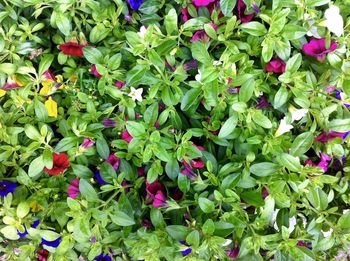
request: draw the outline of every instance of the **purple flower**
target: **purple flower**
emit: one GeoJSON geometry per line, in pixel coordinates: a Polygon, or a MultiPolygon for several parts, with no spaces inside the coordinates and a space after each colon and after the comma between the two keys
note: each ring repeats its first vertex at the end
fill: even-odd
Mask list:
{"type": "Polygon", "coordinates": [[[326,92],[329,93],[334,91],[335,89],[335,87],[331,85],[332,86],[328,86],[326,89],[326,92]]]}
{"type": "Polygon", "coordinates": [[[254,2],[251,4],[251,6],[256,14],[259,14],[260,13],[260,9],[258,5],[254,2]]]}
{"type": "Polygon", "coordinates": [[[117,125],[117,121],[109,118],[107,117],[106,116],[103,120],[103,125],[107,127],[116,127],[117,125]]]}
{"type": "Polygon", "coordinates": [[[322,39],[313,39],[308,43],[304,44],[302,49],[305,54],[312,57],[316,58],[319,61],[323,61],[325,58],[327,53],[333,52],[337,48],[337,44],[335,41],[331,41],[330,47],[327,50],[326,45],[326,39],[324,38],[320,38],[322,39]]]}
{"type": "MultiPolygon", "coordinates": [[[[206,33],[204,30],[199,30],[197,31],[196,31],[193,35],[191,39],[191,42],[200,41],[198,40],[203,40],[205,42],[209,42],[210,38],[206,33]]],[[[215,24],[211,22],[211,23],[208,24],[215,30],[219,29],[217,28],[219,27],[215,24]]]]}
{"type": "Polygon", "coordinates": [[[150,229],[152,226],[151,220],[150,222],[148,219],[144,219],[142,222],[143,227],[147,228],[145,229],[150,229]]]}
{"type": "Polygon", "coordinates": [[[110,154],[107,160],[106,161],[106,162],[111,164],[113,166],[114,170],[118,170],[120,161],[120,159],[113,154],[110,154]]]}
{"type": "Polygon", "coordinates": [[[164,65],[165,63],[165,67],[169,69],[170,71],[174,72],[176,69],[176,65],[173,66],[168,63],[169,62],[165,60],[164,65]]]}
{"type": "MultiPolygon", "coordinates": [[[[187,249],[183,250],[180,251],[183,256],[185,256],[191,253],[192,252],[192,248],[188,247],[187,249]]],[[[179,240],[179,243],[186,246],[192,246],[185,243],[187,242],[184,240],[179,240]]]]}
{"type": "Polygon", "coordinates": [[[192,2],[196,7],[207,6],[211,3],[216,1],[214,0],[193,0],[192,2]]]}
{"type": "Polygon", "coordinates": [[[323,131],[320,135],[315,138],[315,141],[322,142],[327,142],[336,138],[337,137],[339,137],[343,139],[343,140],[349,135],[350,131],[346,132],[339,132],[331,131],[331,132],[327,134],[327,133],[323,131]]]}
{"type": "Polygon", "coordinates": [[[346,99],[347,98],[343,96],[347,96],[346,95],[343,91],[342,89],[338,90],[335,90],[335,96],[338,100],[342,101],[345,107],[350,108],[350,103],[349,103],[345,101],[346,99]]]}
{"type": "Polygon", "coordinates": [[[190,168],[186,168],[185,166],[185,168],[181,170],[181,172],[182,174],[187,176],[188,177],[192,180],[198,179],[197,178],[197,176],[195,172],[193,172],[190,168]]]}
{"type": "Polygon", "coordinates": [[[6,194],[13,193],[15,189],[17,186],[17,184],[9,181],[0,181],[0,197],[4,197],[8,195],[6,194]]]}
{"type": "Polygon", "coordinates": [[[256,109],[268,108],[272,106],[271,105],[264,96],[261,96],[257,105],[256,104],[256,109]]]}
{"type": "Polygon", "coordinates": [[[94,76],[100,79],[102,76],[97,70],[96,65],[95,64],[91,64],[91,71],[93,72],[94,76]]]}
{"type": "Polygon", "coordinates": [[[237,245],[231,250],[227,251],[227,254],[230,259],[238,259],[240,249],[238,245],[237,245]]]}
{"type": "Polygon", "coordinates": [[[84,139],[81,145],[80,146],[85,149],[92,147],[95,143],[95,141],[94,141],[89,138],[84,138],[84,139]]]}
{"type": "Polygon", "coordinates": [[[131,9],[136,10],[138,10],[143,2],[143,0],[128,0],[129,6],[130,4],[131,9]]]}
{"type": "Polygon", "coordinates": [[[168,205],[168,203],[166,201],[166,197],[162,191],[160,190],[158,190],[154,198],[153,205],[154,208],[167,207],[168,205]]]}
{"type": "Polygon", "coordinates": [[[109,183],[105,181],[102,177],[100,173],[101,172],[97,170],[96,172],[95,170],[95,174],[94,177],[97,181],[99,184],[104,185],[109,184],[109,183]]]}
{"type": "Polygon", "coordinates": [[[52,241],[49,241],[42,238],[42,244],[50,247],[57,248],[59,245],[62,239],[62,238],[60,235],[58,238],[52,241]]]}
{"type": "Polygon", "coordinates": [[[284,73],[286,69],[286,65],[284,61],[281,59],[277,57],[266,64],[265,68],[266,72],[272,72],[278,74],[284,73]]]}
{"type": "Polygon", "coordinates": [[[108,254],[104,255],[104,253],[101,253],[101,254],[95,257],[94,260],[99,261],[112,261],[112,259],[108,254]]]}
{"type": "Polygon", "coordinates": [[[246,23],[251,21],[254,17],[254,13],[253,13],[246,15],[245,12],[247,7],[243,0],[238,0],[235,8],[237,13],[238,18],[242,23],[246,23]]]}
{"type": "MultiPolygon", "coordinates": [[[[25,230],[22,234],[18,229],[17,232],[18,236],[21,238],[26,237],[24,236],[28,235],[28,232],[25,225],[23,225],[25,230]]],[[[37,228],[40,223],[40,219],[36,219],[38,220],[35,220],[31,226],[33,228],[37,228]]]]}
{"type": "Polygon", "coordinates": [[[184,64],[183,66],[184,70],[189,71],[187,70],[196,69],[198,67],[198,63],[196,59],[195,61],[194,59],[190,61],[189,62],[184,64]]]}

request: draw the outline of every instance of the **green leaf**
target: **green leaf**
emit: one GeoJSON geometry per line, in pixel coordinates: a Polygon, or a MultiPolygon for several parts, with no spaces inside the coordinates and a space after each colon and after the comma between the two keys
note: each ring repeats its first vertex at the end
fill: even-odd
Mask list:
{"type": "Polygon", "coordinates": [[[10,240],[18,240],[20,238],[17,232],[17,229],[15,227],[11,226],[6,226],[2,228],[1,228],[0,232],[2,233],[4,237],[10,240]]]}
{"type": "Polygon", "coordinates": [[[221,128],[218,135],[219,138],[225,138],[231,134],[234,130],[237,124],[238,120],[238,115],[236,114],[232,114],[232,116],[227,119],[221,128]]]}
{"type": "Polygon", "coordinates": [[[186,239],[186,243],[187,243],[194,246],[198,246],[200,241],[200,236],[198,231],[196,230],[193,231],[187,235],[186,239]]]}
{"type": "Polygon", "coordinates": [[[29,166],[28,173],[29,177],[34,177],[38,175],[44,168],[45,166],[44,164],[42,155],[32,161],[29,166]]]}
{"type": "Polygon", "coordinates": [[[261,207],[264,206],[265,203],[260,191],[246,191],[240,194],[241,198],[249,204],[257,207],[261,207]]]}
{"type": "Polygon", "coordinates": [[[177,18],[178,16],[175,9],[173,8],[171,8],[166,16],[165,15],[164,21],[165,27],[168,35],[170,35],[174,32],[177,32],[178,28],[177,22],[177,18]]]}
{"type": "Polygon", "coordinates": [[[67,18],[68,14],[69,13],[64,14],[56,11],[56,19],[55,21],[58,28],[65,36],[69,36],[71,32],[71,24],[69,19],[67,18]]]}
{"type": "Polygon", "coordinates": [[[127,214],[121,211],[117,210],[115,211],[113,211],[113,212],[110,216],[113,223],[117,224],[119,226],[131,226],[135,224],[133,217],[131,217],[127,214]]]}
{"type": "Polygon", "coordinates": [[[182,98],[181,103],[181,107],[180,107],[182,111],[186,111],[199,102],[201,91],[201,89],[199,88],[193,88],[186,92],[186,93],[182,98]]]}
{"type": "Polygon", "coordinates": [[[103,180],[109,183],[113,183],[113,179],[117,180],[117,176],[116,172],[113,167],[110,163],[105,162],[100,165],[100,174],[103,180]]]}
{"type": "Polygon", "coordinates": [[[309,192],[307,193],[306,194],[307,199],[309,200],[313,207],[314,207],[319,210],[324,210],[327,208],[328,204],[328,200],[327,195],[322,189],[318,187],[314,188],[310,187],[312,188],[309,188],[309,192]]]}
{"type": "Polygon", "coordinates": [[[209,54],[204,43],[201,41],[194,41],[191,46],[191,50],[193,58],[204,64],[212,64],[212,59],[209,54]]]}
{"type": "Polygon", "coordinates": [[[23,218],[28,214],[30,210],[30,206],[29,205],[27,202],[23,201],[22,203],[21,201],[17,207],[16,213],[18,217],[22,219],[23,218]]]}
{"type": "Polygon", "coordinates": [[[178,161],[174,158],[171,159],[171,160],[166,163],[165,168],[166,173],[169,178],[173,180],[177,180],[176,179],[180,171],[178,161]]]}
{"type": "Polygon", "coordinates": [[[280,87],[276,94],[274,98],[274,108],[277,109],[281,107],[287,102],[288,96],[288,89],[287,91],[286,87],[282,86],[283,87],[280,87]]]}
{"type": "Polygon", "coordinates": [[[35,115],[37,116],[38,120],[42,122],[46,122],[48,119],[48,113],[46,108],[44,104],[36,97],[34,99],[34,103],[35,115]]]}
{"type": "Polygon", "coordinates": [[[93,28],[90,32],[89,38],[91,43],[96,43],[101,41],[106,38],[111,31],[111,29],[110,28],[106,28],[103,23],[99,23],[101,24],[98,24],[94,27],[93,28]]]}
{"type": "Polygon", "coordinates": [[[336,119],[329,122],[329,129],[330,129],[337,132],[346,132],[350,130],[350,118],[346,119],[336,119]]]}
{"type": "Polygon", "coordinates": [[[137,85],[141,80],[145,74],[148,69],[145,65],[137,65],[127,72],[126,79],[126,83],[129,85],[137,85]]]}
{"type": "Polygon", "coordinates": [[[255,112],[252,118],[254,122],[264,128],[268,129],[272,128],[272,124],[268,117],[267,117],[264,115],[263,115],[261,110],[255,112]]]}
{"type": "MultiPolygon", "coordinates": [[[[252,96],[253,93],[255,88],[255,82],[254,78],[250,77],[241,85],[241,87],[239,93],[239,100],[242,102],[248,102],[252,96]]],[[[240,85],[236,82],[235,80],[235,84],[240,85]]]]}
{"type": "Polygon", "coordinates": [[[29,124],[27,124],[26,126],[25,124],[24,130],[27,137],[33,140],[40,141],[42,140],[42,138],[40,134],[37,129],[33,126],[29,124]]]}
{"type": "Polygon", "coordinates": [[[329,0],[306,0],[306,7],[315,7],[325,5],[329,3],[331,1],[329,0]]]}
{"type": "Polygon", "coordinates": [[[50,149],[46,148],[43,153],[43,158],[44,166],[49,169],[51,169],[53,165],[53,155],[50,149]]]}
{"type": "Polygon", "coordinates": [[[83,165],[73,164],[71,164],[71,165],[73,172],[77,177],[87,179],[92,178],[94,175],[94,173],[87,167],[83,165]]]}
{"type": "Polygon", "coordinates": [[[337,224],[341,229],[346,229],[350,228],[350,211],[348,211],[339,218],[337,224]]]}
{"type": "Polygon", "coordinates": [[[252,21],[254,22],[245,23],[240,25],[241,29],[245,32],[246,32],[251,35],[256,36],[262,36],[268,33],[264,25],[258,22],[256,22],[252,21]]]}
{"type": "Polygon", "coordinates": [[[154,103],[148,107],[144,113],[144,119],[146,123],[150,126],[153,126],[155,123],[157,119],[158,115],[158,103],[154,103]]]}
{"type": "Polygon", "coordinates": [[[314,137],[314,135],[310,132],[306,132],[297,136],[294,141],[291,148],[291,154],[294,156],[300,156],[308,151],[311,147],[313,143],[314,137]]]}
{"type": "Polygon", "coordinates": [[[289,154],[285,153],[279,155],[279,162],[285,167],[291,171],[298,172],[300,172],[302,168],[299,157],[295,157],[289,154]]]}
{"type": "Polygon", "coordinates": [[[110,152],[109,147],[105,139],[101,137],[96,140],[96,147],[98,154],[102,157],[100,158],[107,159],[109,156],[110,152]]]}
{"type": "Polygon", "coordinates": [[[282,35],[285,39],[290,40],[296,40],[302,37],[306,34],[307,30],[307,29],[301,26],[293,24],[287,24],[284,28],[282,35]]]}
{"type": "Polygon", "coordinates": [[[90,47],[84,47],[83,49],[84,57],[92,64],[99,64],[103,62],[103,56],[101,52],[96,48],[94,47],[90,47]]]}
{"type": "Polygon", "coordinates": [[[173,238],[177,240],[182,240],[186,238],[190,230],[189,228],[184,226],[178,225],[170,225],[166,227],[166,229],[167,233],[173,238]]]}
{"type": "Polygon", "coordinates": [[[206,198],[199,198],[198,201],[199,206],[204,213],[210,213],[214,211],[215,210],[215,206],[214,202],[206,198]]]}
{"type": "Polygon", "coordinates": [[[41,60],[40,61],[39,67],[38,71],[39,77],[42,76],[43,73],[47,70],[48,70],[53,61],[54,57],[54,55],[50,54],[46,54],[44,55],[43,55],[41,60]]]}
{"type": "Polygon", "coordinates": [[[261,176],[262,177],[271,175],[275,173],[281,169],[281,166],[277,164],[269,162],[262,162],[252,165],[250,168],[250,172],[255,175],[257,176],[261,176]]]}
{"type": "Polygon", "coordinates": [[[145,127],[140,123],[132,121],[128,121],[126,124],[127,131],[129,132],[132,137],[143,137],[141,136],[145,135],[146,131],[145,127]]]}
{"type": "Polygon", "coordinates": [[[225,16],[230,16],[228,17],[232,16],[232,12],[233,10],[236,5],[237,0],[220,0],[220,8],[222,12],[225,16]]]}
{"type": "Polygon", "coordinates": [[[299,53],[289,59],[286,65],[286,71],[290,71],[288,72],[293,73],[297,72],[297,71],[301,65],[302,59],[302,55],[299,53]]]}
{"type": "Polygon", "coordinates": [[[78,144],[79,138],[77,137],[67,137],[62,139],[58,142],[58,143],[55,148],[55,152],[62,152],[67,151],[74,147],[78,144]]]}
{"type": "Polygon", "coordinates": [[[84,179],[80,179],[79,182],[79,190],[82,196],[86,198],[88,202],[95,202],[99,201],[98,196],[95,190],[89,182],[88,180],[84,179]]]}
{"type": "Polygon", "coordinates": [[[1,63],[0,66],[0,72],[4,73],[8,75],[12,75],[17,71],[18,67],[17,65],[9,63],[1,63]]]}
{"type": "Polygon", "coordinates": [[[207,235],[210,235],[214,233],[215,229],[215,225],[212,219],[207,219],[203,225],[202,228],[203,233],[207,235]]]}

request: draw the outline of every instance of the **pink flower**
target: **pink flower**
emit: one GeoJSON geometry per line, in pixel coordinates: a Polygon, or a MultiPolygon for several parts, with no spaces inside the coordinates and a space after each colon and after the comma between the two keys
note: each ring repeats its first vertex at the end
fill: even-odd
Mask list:
{"type": "Polygon", "coordinates": [[[152,203],[155,198],[155,194],[156,195],[158,191],[162,191],[164,195],[166,193],[165,186],[159,182],[157,181],[155,181],[151,183],[148,183],[146,180],[146,190],[147,194],[146,199],[146,203],[152,203]]]}
{"type": "MultiPolygon", "coordinates": [[[[204,30],[200,30],[195,32],[191,39],[191,42],[200,41],[198,40],[203,40],[205,42],[209,42],[210,38],[205,32],[204,30]]],[[[215,24],[211,22],[208,24],[215,30],[219,29],[218,28],[218,25],[215,24]]]]}
{"type": "Polygon", "coordinates": [[[251,21],[254,17],[254,13],[253,13],[246,15],[245,12],[247,7],[243,0],[239,0],[237,1],[236,10],[238,18],[242,23],[246,23],[251,21]]]}
{"type": "Polygon", "coordinates": [[[166,201],[166,196],[164,194],[160,189],[156,194],[153,202],[153,206],[154,208],[167,207],[168,205],[168,203],[166,201]]]}
{"type": "Polygon", "coordinates": [[[315,138],[315,141],[322,142],[326,142],[335,139],[337,137],[341,137],[339,138],[345,139],[349,133],[350,132],[339,132],[331,131],[331,132],[327,134],[327,133],[323,131],[320,135],[315,138]]]}
{"type": "Polygon", "coordinates": [[[121,81],[116,81],[114,85],[115,86],[119,88],[120,89],[126,85],[126,83],[121,81]]]}
{"type": "Polygon", "coordinates": [[[181,13],[182,13],[182,17],[184,22],[188,21],[191,17],[192,18],[189,14],[188,11],[187,6],[186,8],[182,8],[181,13]]]}
{"type": "Polygon", "coordinates": [[[84,138],[83,142],[80,146],[85,149],[92,147],[95,143],[95,141],[94,141],[89,138],[84,138]]]}
{"type": "Polygon", "coordinates": [[[43,73],[43,76],[44,80],[51,80],[55,81],[57,80],[56,78],[50,70],[49,69],[47,70],[43,73]]]}
{"type": "Polygon", "coordinates": [[[95,64],[91,64],[91,70],[93,73],[95,77],[100,78],[103,76],[98,72],[95,64]]]}
{"type": "Polygon", "coordinates": [[[108,158],[105,162],[110,163],[116,171],[117,169],[118,171],[120,160],[120,159],[113,154],[110,154],[108,158]]]}
{"type": "Polygon", "coordinates": [[[337,44],[335,41],[331,41],[330,46],[327,50],[326,45],[326,39],[324,38],[320,38],[322,39],[313,39],[308,43],[304,44],[302,49],[305,54],[312,57],[316,58],[317,60],[322,62],[325,58],[327,53],[333,52],[337,48],[337,44]]]}
{"type": "Polygon", "coordinates": [[[192,3],[197,7],[203,6],[207,6],[211,3],[216,1],[214,0],[193,0],[192,3]]]}
{"type": "Polygon", "coordinates": [[[68,195],[69,197],[74,199],[78,197],[79,193],[79,180],[80,179],[77,178],[73,179],[68,187],[68,195]]]}
{"type": "Polygon", "coordinates": [[[277,73],[277,74],[284,73],[286,69],[286,65],[284,61],[277,57],[278,58],[276,58],[272,60],[268,63],[266,64],[265,68],[266,72],[270,72],[277,73]]]}
{"type": "Polygon", "coordinates": [[[122,139],[129,143],[130,142],[132,141],[133,137],[131,136],[127,130],[126,130],[122,132],[121,137],[122,139]]]}
{"type": "Polygon", "coordinates": [[[335,89],[335,87],[331,85],[332,86],[328,86],[326,89],[326,93],[329,93],[334,91],[335,89]]]}

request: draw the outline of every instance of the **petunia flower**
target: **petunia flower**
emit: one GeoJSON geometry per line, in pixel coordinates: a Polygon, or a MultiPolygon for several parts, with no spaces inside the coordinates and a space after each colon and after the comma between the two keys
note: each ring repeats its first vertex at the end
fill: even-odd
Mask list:
{"type": "Polygon", "coordinates": [[[112,165],[114,169],[114,170],[118,170],[120,161],[120,159],[113,154],[110,154],[106,161],[104,161],[112,165]]]}
{"type": "Polygon", "coordinates": [[[308,109],[297,109],[293,106],[289,106],[288,111],[291,113],[292,119],[291,121],[293,122],[294,121],[298,121],[302,119],[304,117],[305,117],[308,112],[308,109]]]}
{"type": "Polygon", "coordinates": [[[118,81],[115,82],[114,85],[115,86],[120,89],[126,85],[126,83],[118,80],[118,81]]]}
{"type": "Polygon", "coordinates": [[[11,89],[15,89],[19,88],[23,86],[23,83],[17,78],[15,77],[17,76],[10,76],[12,77],[8,77],[7,82],[3,85],[2,89],[5,90],[11,89]]]}
{"type": "Polygon", "coordinates": [[[66,55],[72,56],[83,57],[83,48],[87,45],[82,45],[76,42],[69,42],[59,45],[59,50],[60,50],[66,55]]]}
{"type": "Polygon", "coordinates": [[[340,14],[340,11],[338,6],[332,5],[325,11],[324,15],[326,19],[325,24],[329,31],[333,33],[338,37],[340,37],[344,32],[344,23],[343,18],[340,14]]]}
{"type": "Polygon", "coordinates": [[[238,244],[236,244],[234,248],[231,250],[226,251],[227,255],[230,259],[238,259],[240,248],[238,244]]]}
{"type": "Polygon", "coordinates": [[[284,73],[286,69],[286,64],[283,60],[278,57],[277,57],[267,63],[265,67],[265,71],[268,72],[272,72],[278,74],[284,73]]]}
{"type": "MultiPolygon", "coordinates": [[[[24,232],[19,232],[21,231],[17,230],[17,233],[20,238],[22,238],[28,235],[28,232],[25,225],[23,225],[24,229],[24,232]]],[[[40,223],[40,219],[35,220],[32,224],[31,227],[32,228],[37,228],[40,223]]]]}
{"type": "Polygon", "coordinates": [[[339,138],[345,139],[348,135],[350,132],[350,131],[346,132],[338,132],[332,131],[328,133],[327,133],[324,131],[318,136],[313,140],[320,142],[326,142],[335,139],[337,137],[341,137],[339,138]]]}
{"type": "Polygon", "coordinates": [[[345,92],[341,89],[339,90],[335,90],[335,96],[338,100],[342,101],[342,102],[345,107],[350,108],[350,98],[348,98],[345,92]]]}
{"type": "Polygon", "coordinates": [[[151,183],[148,183],[146,180],[146,194],[147,192],[146,199],[146,203],[151,203],[153,202],[158,191],[162,191],[164,195],[165,193],[166,195],[166,191],[165,186],[161,183],[157,181],[155,181],[151,183]]]}
{"type": "Polygon", "coordinates": [[[17,184],[9,181],[0,181],[0,197],[6,197],[8,193],[13,193],[14,191],[17,186],[17,184]]]}
{"type": "Polygon", "coordinates": [[[183,67],[185,71],[192,70],[192,69],[196,69],[198,67],[198,63],[196,59],[195,61],[194,59],[190,61],[189,62],[184,64],[183,67]]]}
{"type": "Polygon", "coordinates": [[[102,177],[100,173],[101,172],[97,170],[96,172],[95,170],[94,177],[97,181],[99,184],[104,185],[109,184],[109,183],[105,181],[102,177]]]}
{"type": "Polygon", "coordinates": [[[133,87],[129,88],[131,89],[129,94],[127,95],[132,98],[133,101],[138,100],[136,101],[142,102],[142,97],[143,89],[141,88],[136,89],[133,87]]]}
{"type": "Polygon", "coordinates": [[[324,38],[320,38],[322,39],[313,39],[308,43],[304,44],[302,48],[303,52],[307,55],[315,58],[319,61],[323,61],[328,53],[332,52],[337,49],[337,44],[335,41],[331,41],[330,46],[329,48],[326,48],[326,39],[324,38]]]}
{"type": "Polygon", "coordinates": [[[182,17],[183,21],[186,22],[191,18],[193,18],[189,15],[188,10],[188,8],[186,7],[181,9],[182,17]]]}
{"type": "Polygon", "coordinates": [[[49,252],[49,251],[45,249],[41,249],[37,252],[36,257],[37,255],[37,260],[40,261],[46,261],[48,260],[49,252]]]}
{"type": "Polygon", "coordinates": [[[142,226],[147,229],[148,229],[152,228],[152,224],[150,220],[146,219],[145,219],[143,220],[142,221],[142,226]]]}
{"type": "Polygon", "coordinates": [[[76,178],[74,179],[73,179],[68,187],[68,195],[69,197],[74,199],[78,197],[80,191],[79,188],[79,180],[80,179],[76,178]]]}
{"type": "Polygon", "coordinates": [[[95,64],[91,64],[91,70],[95,77],[100,78],[98,79],[102,78],[102,75],[98,72],[95,64]]]}
{"type": "Polygon", "coordinates": [[[53,73],[52,73],[50,69],[49,69],[45,71],[42,76],[43,76],[44,80],[49,80],[56,81],[57,79],[53,73]]]}
{"type": "Polygon", "coordinates": [[[57,107],[57,103],[53,100],[51,96],[50,96],[46,102],[45,100],[45,106],[48,112],[48,116],[54,117],[57,118],[58,112],[57,107]]]}
{"type": "Polygon", "coordinates": [[[195,5],[193,6],[199,7],[203,6],[207,6],[211,3],[215,2],[215,0],[194,0],[191,2],[195,5]]]}
{"type": "Polygon", "coordinates": [[[247,7],[244,1],[242,0],[237,0],[237,3],[235,9],[236,10],[238,19],[243,23],[247,23],[251,21],[254,17],[254,13],[249,14],[245,14],[247,7]]]}
{"type": "Polygon", "coordinates": [[[40,91],[39,94],[46,96],[50,95],[57,91],[58,89],[62,90],[61,89],[67,88],[67,87],[64,83],[62,75],[57,75],[55,78],[55,80],[51,79],[45,79],[45,80],[41,82],[42,86],[43,86],[40,91]]]}
{"type": "Polygon", "coordinates": [[[287,123],[287,119],[285,116],[280,122],[280,124],[274,136],[277,137],[278,137],[284,134],[285,133],[290,131],[293,127],[292,125],[288,124],[287,123]]]}
{"type": "Polygon", "coordinates": [[[82,147],[80,148],[87,149],[91,147],[95,144],[95,141],[94,141],[89,138],[84,138],[84,139],[81,145],[79,146],[82,147]]]}
{"type": "Polygon", "coordinates": [[[117,121],[107,117],[106,116],[103,120],[103,125],[107,127],[116,127],[117,125],[117,121]]]}
{"type": "Polygon", "coordinates": [[[137,33],[143,40],[145,36],[147,31],[147,27],[145,26],[141,26],[139,32],[137,33]]]}
{"type": "Polygon", "coordinates": [[[104,253],[101,253],[101,254],[95,257],[94,260],[99,261],[112,261],[112,259],[109,254],[104,255],[104,253]]]}
{"type": "Polygon", "coordinates": [[[56,248],[58,247],[62,239],[62,236],[60,236],[56,239],[51,241],[45,240],[43,237],[41,241],[41,242],[43,245],[51,247],[56,248]]]}
{"type": "Polygon", "coordinates": [[[51,169],[49,169],[45,167],[43,171],[47,173],[52,176],[55,176],[60,174],[64,172],[70,165],[67,154],[63,153],[54,153],[53,156],[53,165],[51,169]]]}
{"type": "Polygon", "coordinates": [[[0,97],[2,97],[6,95],[6,91],[2,89],[0,89],[0,97]]]}
{"type": "MultiPolygon", "coordinates": [[[[190,41],[193,42],[201,40],[207,43],[211,38],[206,34],[205,30],[199,30],[195,32],[192,37],[190,41]]],[[[219,27],[215,24],[211,22],[211,23],[208,24],[215,30],[219,29],[217,28],[219,27]]]]}
{"type": "Polygon", "coordinates": [[[197,175],[196,173],[191,170],[193,169],[187,168],[186,167],[184,168],[179,172],[182,174],[188,177],[192,180],[196,180],[197,179],[197,175]]]}
{"type": "Polygon", "coordinates": [[[128,4],[130,5],[131,9],[136,10],[138,10],[143,2],[143,0],[127,0],[128,4]]]}
{"type": "Polygon", "coordinates": [[[121,135],[121,139],[122,139],[129,143],[130,142],[131,142],[133,138],[126,129],[125,131],[123,131],[121,135]]]}
{"type": "Polygon", "coordinates": [[[187,244],[185,240],[179,240],[179,242],[182,246],[183,245],[188,247],[183,250],[180,250],[180,253],[184,256],[186,256],[192,252],[192,248],[190,246],[192,245],[187,244]]]}
{"type": "Polygon", "coordinates": [[[271,105],[264,96],[260,96],[258,104],[256,105],[256,109],[268,108],[272,107],[271,105]]]}
{"type": "Polygon", "coordinates": [[[160,189],[156,194],[153,202],[153,206],[154,208],[167,207],[168,205],[168,203],[166,201],[166,196],[164,194],[160,189]]]}

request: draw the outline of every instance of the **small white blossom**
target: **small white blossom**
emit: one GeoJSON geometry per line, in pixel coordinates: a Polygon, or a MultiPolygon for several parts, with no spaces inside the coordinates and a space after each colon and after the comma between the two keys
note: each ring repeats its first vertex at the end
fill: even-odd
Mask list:
{"type": "Polygon", "coordinates": [[[333,231],[333,229],[331,228],[327,231],[325,231],[321,230],[322,233],[325,238],[330,237],[332,235],[333,231]]]}
{"type": "Polygon", "coordinates": [[[138,101],[142,102],[142,97],[143,89],[141,88],[136,89],[133,87],[131,87],[131,90],[129,94],[127,95],[132,98],[133,101],[137,100],[138,101]]]}
{"type": "Polygon", "coordinates": [[[221,245],[224,247],[229,245],[233,242],[232,241],[231,239],[227,239],[225,243],[221,245]]]}
{"type": "Polygon", "coordinates": [[[292,116],[292,122],[295,121],[301,120],[308,112],[308,109],[296,109],[295,107],[291,106],[290,105],[289,109],[288,109],[292,116]]]}
{"type": "Polygon", "coordinates": [[[330,6],[325,12],[325,16],[326,20],[325,22],[326,26],[330,32],[334,33],[337,37],[340,37],[344,32],[344,23],[343,18],[340,14],[340,11],[338,7],[334,5],[330,6]]]}
{"type": "Polygon", "coordinates": [[[195,80],[199,82],[201,82],[202,74],[200,70],[198,70],[198,74],[195,76],[195,80]]]}
{"type": "Polygon", "coordinates": [[[147,31],[147,28],[145,26],[141,26],[140,29],[141,30],[137,33],[143,40],[147,31]]]}
{"type": "Polygon", "coordinates": [[[290,131],[293,127],[292,125],[288,124],[287,123],[287,119],[285,116],[281,121],[279,126],[275,134],[275,137],[278,137],[284,134],[285,133],[290,131]]]}

